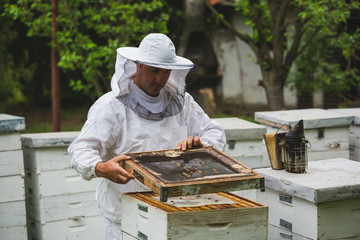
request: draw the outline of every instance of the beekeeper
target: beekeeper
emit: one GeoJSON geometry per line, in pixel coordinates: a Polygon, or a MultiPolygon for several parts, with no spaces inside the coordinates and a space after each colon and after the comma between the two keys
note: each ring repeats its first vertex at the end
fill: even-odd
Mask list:
{"type": "Polygon", "coordinates": [[[102,215],[105,217],[105,227],[104,231],[105,239],[120,239],[121,233],[120,223],[121,213],[121,193],[128,191],[141,191],[146,189],[136,180],[130,181],[134,177],[120,167],[120,163],[128,158],[125,153],[172,149],[176,148],[184,150],[197,146],[213,146],[219,149],[223,149],[225,142],[224,130],[214,121],[209,118],[195,101],[185,90],[185,79],[190,69],[195,66],[190,60],[176,55],[175,48],[171,40],[164,34],[153,33],[146,36],[141,42],[139,47],[126,47],[118,48],[114,74],[111,81],[112,91],[99,98],[89,110],[88,118],[79,135],[68,148],[71,164],[86,181],[99,177],[99,183],[96,194],[96,199],[102,215]]]}

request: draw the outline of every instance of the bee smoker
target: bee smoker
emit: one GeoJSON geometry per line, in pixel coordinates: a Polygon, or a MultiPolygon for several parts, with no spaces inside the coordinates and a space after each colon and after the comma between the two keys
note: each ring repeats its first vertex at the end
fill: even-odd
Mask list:
{"type": "Polygon", "coordinates": [[[304,129],[303,120],[300,120],[299,122],[286,133],[285,132],[284,138],[281,144],[283,148],[283,157],[284,167],[287,172],[294,173],[302,173],[306,172],[307,164],[308,160],[307,155],[307,148],[309,148],[309,143],[305,138],[304,133],[304,129]]]}

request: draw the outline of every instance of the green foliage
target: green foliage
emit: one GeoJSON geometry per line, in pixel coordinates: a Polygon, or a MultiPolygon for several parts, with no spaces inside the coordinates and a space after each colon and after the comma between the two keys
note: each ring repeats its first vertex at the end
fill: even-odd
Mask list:
{"type": "MultiPolygon", "coordinates": [[[[168,33],[167,24],[173,10],[165,0],[149,0],[145,1],[137,0],[117,1],[113,0],[105,1],[99,0],[95,1],[77,0],[69,1],[58,1],[58,23],[57,46],[51,46],[57,48],[60,55],[59,66],[67,76],[73,76],[69,81],[70,86],[77,91],[82,91],[92,98],[96,98],[109,90],[109,82],[114,71],[114,66],[116,55],[116,48],[124,46],[136,46],[147,33],[154,32],[168,33]]],[[[50,1],[40,0],[18,0],[11,4],[5,4],[5,14],[24,23],[28,27],[27,36],[46,37],[51,39],[51,8],[50,1]]]]}
{"type": "Polygon", "coordinates": [[[282,31],[276,31],[276,21],[281,15],[280,7],[283,1],[247,0],[235,0],[235,9],[242,16],[244,23],[250,27],[252,32],[243,34],[249,36],[253,43],[259,47],[260,56],[264,59],[270,58],[275,61],[261,61],[257,55],[257,61],[263,70],[268,70],[275,67],[276,59],[272,58],[273,54],[268,54],[269,57],[264,57],[267,53],[261,43],[265,42],[269,49],[274,52],[283,52],[283,59],[291,59],[289,53],[291,50],[296,50],[292,53],[295,61],[288,61],[289,65],[285,65],[286,62],[282,60],[283,63],[281,71],[285,69],[290,69],[292,64],[296,62],[296,69],[288,79],[286,74],[279,74],[279,76],[285,76],[287,82],[294,82],[297,88],[298,92],[312,92],[317,89],[321,89],[327,92],[340,93],[349,90],[350,88],[359,84],[359,68],[353,63],[360,60],[356,53],[360,48],[360,30],[350,33],[345,26],[353,11],[359,11],[360,7],[360,2],[355,0],[351,1],[347,1],[329,0],[325,1],[311,0],[292,0],[287,8],[285,12],[286,18],[280,27],[282,31]],[[276,44],[275,39],[284,39],[284,45],[276,44]],[[296,40],[300,40],[299,46],[293,49],[293,44],[296,40]],[[297,25],[298,30],[296,34],[295,24],[297,25]]]}
{"type": "MultiPolygon", "coordinates": [[[[29,64],[29,58],[28,51],[18,52],[21,57],[15,58],[13,54],[9,50],[15,38],[17,38],[18,34],[15,29],[12,19],[4,15],[0,15],[0,85],[0,112],[4,112],[9,105],[17,103],[24,101],[24,97],[22,94],[22,87],[20,83],[21,80],[27,80],[32,77],[36,68],[36,64],[29,64]]],[[[10,2],[6,0],[0,0],[0,12],[3,12],[3,7],[4,3],[10,2]]]]}
{"type": "Polygon", "coordinates": [[[290,81],[295,83],[296,87],[299,92],[313,92],[318,89],[328,92],[334,93],[339,96],[348,91],[353,87],[359,87],[360,74],[355,62],[359,60],[359,56],[356,56],[356,50],[359,51],[360,47],[360,29],[357,29],[354,33],[342,32],[338,34],[335,32],[327,34],[320,34],[314,39],[312,43],[300,56],[296,61],[297,71],[294,72],[289,79],[290,81]]]}

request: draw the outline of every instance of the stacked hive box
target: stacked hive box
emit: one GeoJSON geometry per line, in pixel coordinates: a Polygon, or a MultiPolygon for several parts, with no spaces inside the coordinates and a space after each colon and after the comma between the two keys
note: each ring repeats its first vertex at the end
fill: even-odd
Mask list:
{"type": "Polygon", "coordinates": [[[103,230],[103,218],[100,214],[95,199],[95,193],[97,181],[93,180],[88,182],[82,179],[71,166],[67,154],[67,148],[79,133],[77,132],[61,132],[57,133],[23,134],[22,140],[24,156],[26,201],[28,233],[30,239],[34,240],[49,239],[101,239],[103,230]]]}
{"type": "Polygon", "coordinates": [[[21,147],[21,140],[19,131],[25,130],[25,122],[24,118],[5,114],[0,114],[0,217],[0,239],[27,239],[26,228],[25,194],[24,189],[24,178],[23,155],[21,147]]]}
{"type": "MultiPolygon", "coordinates": [[[[349,127],[354,118],[352,115],[347,115],[329,111],[322,109],[317,109],[290,110],[261,112],[255,112],[255,120],[268,127],[267,132],[269,133],[278,131],[281,126],[286,125],[294,126],[301,118],[304,122],[305,138],[310,142],[311,147],[308,151],[308,157],[309,161],[339,157],[344,158],[349,158],[349,127]]],[[[264,152],[264,157],[268,157],[265,150],[264,152]]]]}
{"type": "Polygon", "coordinates": [[[122,201],[123,206],[122,211],[122,240],[169,240],[167,239],[177,240],[198,239],[215,240],[221,239],[225,240],[244,239],[266,239],[267,235],[268,219],[268,207],[233,194],[224,193],[177,197],[169,198],[168,202],[164,203],[159,201],[153,193],[133,193],[123,194],[122,201]]]}
{"type": "Polygon", "coordinates": [[[236,118],[216,118],[212,120],[214,120],[220,124],[224,128],[226,136],[227,143],[224,150],[226,154],[242,163],[248,167],[253,169],[265,167],[269,167],[269,161],[265,161],[263,157],[262,150],[262,142],[263,136],[266,132],[266,127],[242,119],[236,118]]]}
{"type": "MultiPolygon", "coordinates": [[[[265,167],[269,167],[270,163],[267,159],[263,157],[263,145],[262,141],[263,137],[267,130],[264,126],[257,124],[238,118],[213,118],[217,122],[223,127],[225,131],[227,144],[224,149],[224,152],[233,158],[242,163],[248,167],[253,169],[265,167]]],[[[251,190],[246,190],[233,192],[236,194],[254,200],[256,199],[256,193],[255,188],[251,190]]]]}
{"type": "Polygon", "coordinates": [[[360,161],[360,108],[347,108],[345,109],[331,109],[328,111],[333,111],[342,114],[348,115],[352,115],[354,116],[354,120],[350,126],[349,131],[349,145],[350,155],[349,159],[353,160],[360,161]]]}
{"type": "Polygon", "coordinates": [[[284,170],[274,170],[270,168],[257,169],[257,172],[264,176],[266,189],[265,192],[257,192],[257,198],[258,202],[269,206],[269,240],[286,239],[297,239],[301,240],[310,239],[360,239],[360,163],[355,161],[341,158],[309,162],[307,173],[299,174],[289,173],[284,170]]]}

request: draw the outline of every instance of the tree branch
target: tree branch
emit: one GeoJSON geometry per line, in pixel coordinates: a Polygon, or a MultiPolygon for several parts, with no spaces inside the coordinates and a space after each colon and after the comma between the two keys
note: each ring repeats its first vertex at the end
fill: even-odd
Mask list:
{"type": "Polygon", "coordinates": [[[74,15],[68,1],[69,0],[65,0],[66,6],[67,9],[71,20],[74,28],[77,32],[78,30],[77,25],[74,15]]]}

